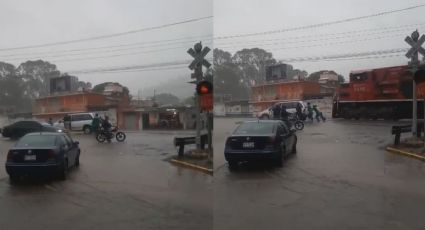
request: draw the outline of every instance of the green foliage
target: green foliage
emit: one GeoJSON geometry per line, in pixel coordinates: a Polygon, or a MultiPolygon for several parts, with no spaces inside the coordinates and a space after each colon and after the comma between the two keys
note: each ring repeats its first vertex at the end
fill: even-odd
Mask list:
{"type": "Polygon", "coordinates": [[[156,102],[160,105],[179,105],[180,103],[180,99],[176,96],[172,94],[166,93],[163,93],[155,95],[155,102],[156,102]]]}
{"type": "Polygon", "coordinates": [[[182,100],[181,104],[184,105],[196,106],[195,105],[195,97],[193,96],[186,98],[182,100]]]}
{"type": "Polygon", "coordinates": [[[214,73],[214,94],[228,94],[232,95],[232,98],[236,100],[244,100],[249,98],[249,92],[252,81],[260,82],[265,80],[265,68],[269,65],[275,64],[278,62],[273,58],[272,54],[262,49],[257,48],[245,49],[236,52],[233,56],[228,52],[214,48],[213,58],[214,68],[213,75],[214,73]]]}

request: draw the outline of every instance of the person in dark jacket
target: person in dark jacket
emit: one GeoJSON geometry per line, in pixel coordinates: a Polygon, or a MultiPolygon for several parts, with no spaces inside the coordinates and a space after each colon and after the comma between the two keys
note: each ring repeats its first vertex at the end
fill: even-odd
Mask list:
{"type": "Polygon", "coordinates": [[[289,119],[289,112],[288,114],[287,109],[285,105],[282,105],[281,108],[281,114],[280,116],[282,121],[285,122],[285,123],[289,129],[290,126],[289,119]]]}
{"type": "Polygon", "coordinates": [[[273,118],[276,119],[280,119],[281,112],[281,108],[280,105],[276,104],[276,106],[275,104],[272,110],[273,112],[273,118]]]}
{"type": "Polygon", "coordinates": [[[67,115],[65,115],[63,119],[64,124],[64,128],[68,130],[71,130],[71,116],[67,115]]]}
{"type": "Polygon", "coordinates": [[[297,103],[296,110],[296,114],[299,120],[304,120],[304,117],[302,111],[302,107],[300,103],[297,103]]]}
{"type": "Polygon", "coordinates": [[[316,104],[315,106],[314,104],[313,109],[314,111],[316,116],[315,117],[318,123],[319,121],[320,123],[320,120],[321,118],[324,123],[326,119],[324,117],[322,113],[322,112],[319,111],[316,104]]]}
{"type": "Polygon", "coordinates": [[[307,105],[307,116],[313,123],[314,118],[313,120],[313,109],[310,102],[308,102],[307,105]]]}
{"type": "Polygon", "coordinates": [[[92,121],[91,128],[92,126],[92,132],[97,135],[98,132],[101,124],[101,120],[98,115],[99,114],[95,114],[95,116],[92,121]]]}
{"type": "Polygon", "coordinates": [[[111,142],[111,130],[112,126],[110,122],[109,121],[109,117],[105,115],[105,118],[103,119],[101,124],[103,129],[106,134],[107,140],[109,142],[111,142]]]}

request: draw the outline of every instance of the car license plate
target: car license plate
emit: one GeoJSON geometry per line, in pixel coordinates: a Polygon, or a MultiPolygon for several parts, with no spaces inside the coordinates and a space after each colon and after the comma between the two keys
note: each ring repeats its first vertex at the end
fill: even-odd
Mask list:
{"type": "Polygon", "coordinates": [[[24,158],[24,160],[28,161],[32,161],[36,160],[36,155],[25,155],[24,158]]]}
{"type": "Polygon", "coordinates": [[[243,144],[243,148],[254,148],[254,142],[244,142],[243,144]]]}

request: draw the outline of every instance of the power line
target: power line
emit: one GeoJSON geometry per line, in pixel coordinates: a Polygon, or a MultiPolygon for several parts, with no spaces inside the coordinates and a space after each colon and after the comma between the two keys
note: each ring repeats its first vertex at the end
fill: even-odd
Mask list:
{"type": "MultiPolygon", "coordinates": [[[[411,27],[405,26],[399,29],[378,31],[373,33],[359,33],[365,31],[374,31],[377,29],[365,30],[357,30],[340,33],[325,34],[311,35],[291,37],[284,38],[270,39],[266,39],[250,41],[223,43],[214,43],[215,47],[224,48],[235,47],[233,46],[222,46],[220,45],[235,44],[238,46],[242,46],[246,44],[255,43],[253,44],[259,43],[262,45],[267,45],[263,42],[272,41],[285,41],[289,40],[288,42],[282,43],[270,43],[273,44],[288,44],[299,43],[316,42],[321,41],[336,40],[345,38],[349,38],[367,36],[372,35],[385,34],[402,31],[411,30],[411,27]],[[310,38],[325,37],[320,39],[314,39],[306,40],[306,38],[310,38]],[[342,36],[328,37],[329,36],[333,36],[335,35],[340,35],[342,36]]],[[[424,27],[425,23],[423,23],[420,28],[424,27]]],[[[418,29],[417,25],[414,26],[418,29]]]]}
{"type": "MultiPolygon", "coordinates": [[[[381,28],[349,31],[340,33],[322,34],[292,37],[277,39],[267,39],[245,42],[243,43],[239,42],[221,43],[224,44],[236,44],[238,45],[226,46],[222,46],[219,48],[231,48],[244,46],[244,43],[250,43],[261,42],[261,46],[267,46],[283,44],[299,43],[303,43],[320,41],[335,40],[339,39],[366,36],[377,34],[383,34],[406,30],[410,27],[424,25],[425,23],[420,23],[416,24],[405,25],[381,28]],[[264,44],[265,41],[284,41],[289,39],[290,41],[283,43],[268,43],[264,44]],[[326,37],[321,39],[304,40],[309,37],[326,37]],[[328,36],[334,36],[339,34],[340,36],[325,38],[328,36]],[[360,33],[363,32],[371,32],[371,31],[375,33],[360,33]]],[[[142,49],[167,45],[178,44],[183,44],[192,42],[196,40],[181,41],[177,42],[176,41],[184,39],[194,39],[198,37],[185,37],[187,38],[182,38],[162,40],[127,44],[80,49],[66,50],[50,52],[27,53],[33,57],[28,59],[41,58],[46,58],[68,56],[77,56],[95,53],[107,53],[138,49],[142,49]],[[133,46],[141,44],[143,46],[137,46],[129,48],[106,50],[100,50],[105,48],[122,47],[133,46]],[[98,50],[100,51],[88,52],[84,52],[69,54],[59,54],[62,52],[89,51],[87,50],[98,50]],[[34,56],[32,55],[49,54],[52,53],[59,53],[58,55],[40,56],[34,56]],[[144,46],[143,45],[157,43],[159,44],[144,46]],[[161,44],[161,42],[166,42],[168,41],[175,41],[161,44]]],[[[339,42],[318,45],[302,46],[278,48],[276,49],[289,49],[302,48],[340,44],[380,39],[386,37],[378,37],[380,38],[364,39],[355,41],[339,42]]],[[[177,47],[172,47],[153,50],[148,50],[144,52],[137,52],[140,53],[151,53],[184,48],[182,45],[177,47]]],[[[26,54],[11,54],[9,55],[3,55],[3,57],[12,57],[26,54]]],[[[22,58],[15,58],[13,59],[6,59],[10,61],[24,59],[22,58]]],[[[211,35],[205,35],[201,37],[211,38],[211,35]]],[[[122,54],[118,56],[124,56],[127,54],[122,54]]],[[[212,39],[207,39],[203,41],[208,41],[212,39]]],[[[132,52],[128,55],[134,55],[132,52]]],[[[396,36],[388,36],[392,38],[396,36]]],[[[83,59],[84,60],[91,59],[89,58],[83,59]]],[[[102,57],[94,57],[97,59],[102,57]]],[[[75,61],[73,59],[69,61],[75,61]]],[[[111,56],[115,57],[116,55],[111,56]]]]}
{"type": "MultiPolygon", "coordinates": [[[[97,59],[113,57],[117,57],[124,56],[141,54],[158,52],[172,50],[178,49],[187,48],[186,46],[179,46],[177,47],[171,47],[160,49],[144,50],[136,52],[124,53],[117,54],[104,56],[86,57],[72,59],[68,59],[56,60],[57,61],[73,61],[84,60],[97,59]]],[[[64,54],[45,56],[40,56],[30,57],[30,59],[39,59],[69,56],[79,56],[88,54],[99,53],[110,53],[128,50],[132,50],[137,49],[137,47],[135,48],[116,49],[114,50],[106,50],[98,52],[77,53],[71,54],[64,54]]],[[[6,59],[9,61],[27,59],[25,58],[13,58],[11,59],[6,59]]],[[[148,47],[139,47],[142,48],[150,48],[148,47]]]]}
{"type": "Polygon", "coordinates": [[[400,12],[410,10],[417,8],[424,7],[425,5],[425,4],[419,4],[421,5],[417,5],[400,9],[387,11],[382,12],[363,16],[349,18],[338,20],[327,22],[308,25],[290,28],[260,32],[242,34],[226,36],[221,36],[213,38],[216,40],[225,39],[226,39],[255,36],[264,35],[294,31],[308,29],[321,27],[338,24],[354,21],[359,20],[370,18],[386,15],[400,12]]]}
{"type": "Polygon", "coordinates": [[[203,41],[208,41],[212,40],[212,39],[212,35],[201,35],[203,36],[195,37],[190,37],[171,39],[164,40],[160,40],[144,42],[130,43],[118,45],[106,46],[95,47],[76,49],[59,50],[53,51],[41,52],[19,53],[3,55],[0,56],[3,57],[11,57],[25,55],[39,55],[57,53],[70,53],[82,51],[93,50],[98,50],[112,48],[126,47],[137,46],[149,48],[152,47],[175,44],[180,44],[192,42],[195,42],[201,39],[206,38],[211,38],[211,39],[206,39],[203,41]],[[142,45],[152,44],[153,42],[153,44],[160,43],[156,45],[146,46],[139,46],[142,45]],[[170,43],[163,43],[164,42],[168,42],[170,43]],[[187,39],[191,39],[192,40],[187,40],[187,39]],[[183,40],[184,41],[179,41],[179,40],[183,40]],[[169,42],[170,41],[175,41],[173,42],[169,42]]]}
{"type": "Polygon", "coordinates": [[[122,36],[126,35],[131,34],[147,31],[159,29],[188,23],[199,21],[212,18],[214,16],[206,16],[208,17],[203,17],[186,20],[173,23],[166,24],[158,26],[150,27],[134,30],[132,30],[124,32],[98,36],[87,38],[73,40],[58,42],[48,43],[36,45],[22,46],[19,47],[5,48],[0,49],[0,51],[17,50],[22,49],[26,49],[44,47],[60,45],[89,41],[109,38],[122,36]]]}
{"type": "MultiPolygon", "coordinates": [[[[336,42],[316,44],[303,46],[287,47],[276,47],[272,50],[293,49],[304,48],[319,47],[323,47],[332,45],[345,44],[349,43],[369,41],[373,40],[386,39],[401,36],[404,34],[396,34],[392,35],[388,35],[384,36],[353,40],[336,42]]],[[[300,43],[315,42],[320,41],[335,40],[339,39],[356,37],[367,36],[377,34],[385,34],[390,32],[394,32],[401,31],[401,29],[396,30],[392,30],[382,31],[376,33],[366,34],[350,34],[343,36],[329,38],[306,40],[282,42],[278,43],[262,43],[260,47],[268,46],[272,46],[284,44],[300,43]]],[[[161,49],[146,50],[138,52],[125,53],[106,56],[95,57],[91,57],[72,59],[58,60],[61,61],[73,61],[94,59],[132,55],[148,53],[152,53],[185,48],[185,46],[179,46],[177,47],[169,47],[161,49]]],[[[50,58],[54,57],[73,56],[79,56],[87,54],[98,53],[110,53],[128,50],[141,49],[152,47],[162,46],[164,45],[156,45],[154,46],[144,46],[127,48],[119,49],[106,50],[102,50],[95,52],[76,53],[70,54],[62,54],[45,56],[41,57],[42,56],[31,57],[30,59],[50,58]]],[[[223,46],[220,48],[232,48],[242,46],[245,44],[241,44],[237,46],[223,46]]],[[[23,58],[15,58],[6,60],[10,61],[16,60],[20,60],[23,58]]],[[[281,40],[279,39],[270,39],[271,41],[274,40],[281,40]]],[[[14,56],[12,55],[5,55],[8,56],[14,56]]],[[[168,43],[171,44],[176,44],[174,43],[168,43]]],[[[193,41],[188,41],[188,43],[193,41]]],[[[185,43],[187,42],[180,42],[185,43]]]]}
{"type": "Polygon", "coordinates": [[[187,68],[187,65],[181,65],[179,66],[162,67],[150,68],[141,69],[123,70],[105,71],[99,71],[83,72],[79,74],[83,74],[108,73],[123,73],[138,72],[151,71],[166,70],[183,69],[187,68]]]}

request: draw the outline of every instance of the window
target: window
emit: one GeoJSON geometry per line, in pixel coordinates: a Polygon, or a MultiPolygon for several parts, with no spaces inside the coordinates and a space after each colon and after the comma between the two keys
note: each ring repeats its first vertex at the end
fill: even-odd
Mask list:
{"type": "Polygon", "coordinates": [[[74,115],[71,115],[72,119],[72,121],[79,121],[92,120],[92,118],[90,114],[78,114],[74,115]]]}
{"type": "Polygon", "coordinates": [[[55,146],[56,144],[57,136],[55,135],[32,135],[28,136],[25,136],[20,139],[16,145],[16,147],[48,147],[55,146]]]}
{"type": "Polygon", "coordinates": [[[82,116],[82,120],[92,120],[92,116],[89,114],[83,114],[82,116]]]}
{"type": "Polygon", "coordinates": [[[270,134],[274,132],[275,128],[275,123],[267,122],[247,122],[249,123],[244,123],[239,126],[235,131],[234,133],[237,134],[270,134]]]}
{"type": "Polygon", "coordinates": [[[25,128],[40,128],[41,126],[38,122],[34,121],[22,121],[15,123],[14,127],[25,128]]]}

